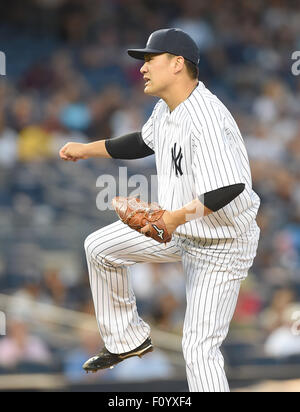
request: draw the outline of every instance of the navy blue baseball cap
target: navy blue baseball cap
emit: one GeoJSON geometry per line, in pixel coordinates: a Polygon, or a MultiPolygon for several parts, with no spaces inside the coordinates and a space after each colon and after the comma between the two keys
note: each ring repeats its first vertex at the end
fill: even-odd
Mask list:
{"type": "Polygon", "coordinates": [[[140,60],[144,60],[145,54],[150,53],[157,54],[164,53],[168,53],[183,57],[191,62],[196,65],[198,65],[200,57],[199,54],[199,50],[196,44],[192,38],[186,33],[180,29],[176,28],[172,28],[168,29],[161,29],[153,32],[149,37],[145,49],[127,49],[128,54],[132,57],[140,60]]]}

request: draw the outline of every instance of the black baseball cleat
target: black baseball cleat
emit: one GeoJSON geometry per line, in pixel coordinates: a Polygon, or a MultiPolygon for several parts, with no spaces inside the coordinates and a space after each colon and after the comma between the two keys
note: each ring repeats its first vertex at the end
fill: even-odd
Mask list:
{"type": "Polygon", "coordinates": [[[147,353],[153,351],[153,346],[150,338],[147,338],[144,343],[143,343],[137,348],[125,353],[119,354],[110,353],[104,346],[100,353],[93,357],[87,360],[83,365],[83,369],[87,372],[96,372],[100,369],[113,368],[117,364],[128,358],[135,356],[141,357],[147,353]]]}

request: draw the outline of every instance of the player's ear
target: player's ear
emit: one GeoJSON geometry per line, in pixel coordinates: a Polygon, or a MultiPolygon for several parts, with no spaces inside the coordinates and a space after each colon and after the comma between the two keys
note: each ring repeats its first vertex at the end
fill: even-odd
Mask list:
{"type": "Polygon", "coordinates": [[[175,73],[181,72],[183,70],[184,66],[184,58],[181,56],[176,56],[174,60],[174,67],[175,73]]]}

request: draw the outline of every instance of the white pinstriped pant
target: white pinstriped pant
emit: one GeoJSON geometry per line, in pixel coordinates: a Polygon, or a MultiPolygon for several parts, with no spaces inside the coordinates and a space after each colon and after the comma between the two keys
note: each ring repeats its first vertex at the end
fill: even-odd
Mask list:
{"type": "Polygon", "coordinates": [[[123,353],[138,347],[150,334],[150,327],[138,315],[135,298],[130,281],[130,265],[145,262],[169,262],[182,261],[186,282],[186,295],[187,305],[184,323],[182,344],[186,367],[189,390],[193,392],[219,392],[230,391],[224,371],[224,361],[219,348],[228,333],[229,325],[235,309],[241,281],[245,278],[256,254],[259,235],[259,229],[255,221],[248,233],[237,239],[213,240],[199,241],[198,245],[188,240],[182,240],[175,235],[168,245],[161,244],[131,229],[120,220],[89,235],[85,242],[85,247],[92,293],[99,330],[106,347],[111,353],[123,353]]]}

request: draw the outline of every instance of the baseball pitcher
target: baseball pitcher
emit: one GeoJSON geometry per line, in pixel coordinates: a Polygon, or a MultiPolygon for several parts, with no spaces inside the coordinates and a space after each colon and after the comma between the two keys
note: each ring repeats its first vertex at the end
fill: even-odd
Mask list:
{"type": "Polygon", "coordinates": [[[140,71],[144,81],[144,93],[160,97],[149,119],[140,131],[119,137],[85,144],[69,142],[60,151],[60,157],[68,162],[93,157],[109,157],[119,159],[136,159],[155,154],[158,179],[158,205],[144,203],[142,199],[128,198],[115,198],[113,204],[120,220],[89,235],[84,243],[92,293],[99,330],[105,345],[104,349],[86,362],[82,367],[87,371],[95,371],[113,366],[131,356],[141,356],[153,350],[149,325],[138,316],[135,297],[130,282],[130,266],[136,263],[149,262],[182,262],[186,283],[186,298],[187,304],[184,322],[182,346],[186,365],[187,378],[190,391],[214,392],[229,391],[220,347],[227,334],[235,308],[241,282],[246,276],[256,254],[260,231],[255,220],[261,200],[253,190],[248,157],[242,136],[234,119],[223,103],[198,80],[199,51],[194,41],[183,31],[173,28],[158,30],[151,34],[145,48],[128,50],[129,56],[145,61],[140,71]]]}

